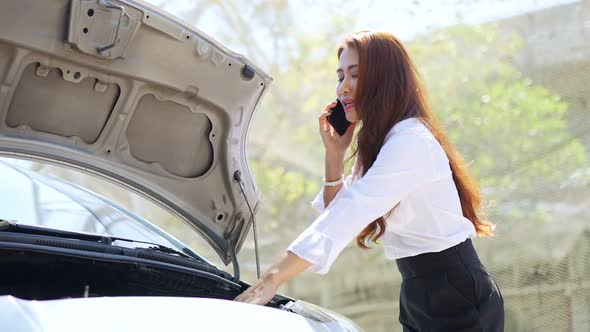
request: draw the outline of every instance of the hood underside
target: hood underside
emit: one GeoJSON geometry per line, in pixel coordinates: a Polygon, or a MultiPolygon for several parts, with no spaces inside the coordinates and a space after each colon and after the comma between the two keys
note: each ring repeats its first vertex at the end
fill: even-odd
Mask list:
{"type": "Polygon", "coordinates": [[[247,163],[245,144],[251,116],[272,79],[245,58],[226,49],[201,32],[142,2],[106,0],[3,1],[0,5],[0,155],[39,160],[75,168],[127,187],[166,208],[201,233],[227,265],[243,243],[252,221],[248,204],[256,209],[259,194],[247,163]],[[233,176],[238,170],[241,175],[241,185],[233,176]]]}

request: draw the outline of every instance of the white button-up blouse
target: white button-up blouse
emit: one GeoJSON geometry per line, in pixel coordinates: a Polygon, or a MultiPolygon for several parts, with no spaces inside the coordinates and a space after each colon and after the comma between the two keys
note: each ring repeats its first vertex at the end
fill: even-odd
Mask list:
{"type": "Polygon", "coordinates": [[[460,202],[446,153],[427,127],[419,119],[411,118],[397,123],[386,136],[385,141],[374,163],[364,176],[356,180],[350,175],[346,178],[345,183],[325,210],[322,190],[311,204],[322,214],[286,249],[294,254],[312,263],[310,270],[317,273],[325,274],[343,249],[369,224],[380,216],[384,216],[399,203],[386,220],[386,231],[379,242],[385,250],[385,257],[390,260],[417,255],[428,252],[438,252],[460,243],[469,238],[475,237],[476,231],[471,221],[463,216],[460,202]]]}

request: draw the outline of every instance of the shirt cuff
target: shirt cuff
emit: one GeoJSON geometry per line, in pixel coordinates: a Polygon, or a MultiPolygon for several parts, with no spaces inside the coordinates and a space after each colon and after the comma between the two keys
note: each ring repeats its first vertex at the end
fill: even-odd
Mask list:
{"type": "Polygon", "coordinates": [[[310,228],[308,228],[286,249],[288,251],[305,260],[313,264],[307,269],[311,271],[322,275],[327,273],[336,257],[333,257],[333,241],[325,235],[310,228]]]}

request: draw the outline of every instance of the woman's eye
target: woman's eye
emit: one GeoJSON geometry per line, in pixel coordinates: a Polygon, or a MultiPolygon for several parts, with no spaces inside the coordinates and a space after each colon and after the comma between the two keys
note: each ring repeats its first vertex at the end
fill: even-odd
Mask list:
{"type": "MultiPolygon", "coordinates": [[[[358,74],[358,73],[356,74],[351,74],[350,76],[355,79],[357,78],[358,74]]],[[[338,83],[339,82],[341,83],[344,79],[344,77],[339,77],[338,79],[338,83]]]]}

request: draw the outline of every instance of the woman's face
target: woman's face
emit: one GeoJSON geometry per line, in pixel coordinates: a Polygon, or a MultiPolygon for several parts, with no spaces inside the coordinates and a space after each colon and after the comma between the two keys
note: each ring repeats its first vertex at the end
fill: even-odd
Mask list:
{"type": "Polygon", "coordinates": [[[358,73],[358,52],[353,48],[344,48],[340,56],[339,62],[339,66],[337,70],[338,79],[338,83],[336,87],[336,93],[338,98],[344,107],[346,117],[349,122],[358,122],[358,115],[354,106],[354,97],[355,89],[358,73]]]}

